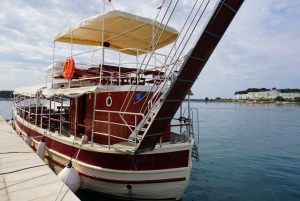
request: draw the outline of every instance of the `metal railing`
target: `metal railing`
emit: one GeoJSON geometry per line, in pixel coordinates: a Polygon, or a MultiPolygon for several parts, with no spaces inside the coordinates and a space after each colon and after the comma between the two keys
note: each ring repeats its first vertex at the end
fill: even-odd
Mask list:
{"type": "MultiPolygon", "coordinates": [[[[90,50],[76,54],[71,56],[76,60],[75,56],[76,57],[82,56],[89,53],[93,53],[90,63],[85,62],[75,61],[76,68],[81,70],[90,68],[91,67],[101,67],[105,64],[111,64],[120,68],[117,73],[118,76],[114,76],[115,79],[118,79],[118,85],[121,86],[121,79],[128,77],[128,73],[121,73],[121,66],[126,67],[135,68],[137,72],[130,72],[131,76],[138,80],[134,83],[138,83],[140,78],[138,71],[144,67],[144,69],[148,68],[148,70],[155,70],[160,69],[161,72],[167,73],[168,68],[163,64],[168,60],[172,60],[172,58],[160,53],[151,53],[154,55],[151,63],[149,63],[146,65],[139,61],[139,57],[150,53],[152,52],[134,48],[126,48],[118,50],[106,47],[101,47],[90,50]],[[119,58],[118,62],[105,62],[101,60],[96,62],[92,62],[95,52],[100,52],[105,51],[110,51],[105,55],[110,55],[110,53],[116,53],[115,58],[119,58]],[[130,57],[129,60],[124,60],[128,55],[124,54],[123,51],[134,51],[138,54],[131,56],[134,56],[136,60],[134,61],[133,57],[130,57]],[[121,55],[126,55],[123,59],[121,55]],[[159,63],[159,65],[156,64],[159,63]]],[[[55,81],[52,76],[60,74],[62,75],[63,71],[62,66],[60,70],[53,66],[56,63],[62,63],[69,57],[65,57],[54,61],[53,63],[52,70],[48,69],[49,72],[46,77],[46,83],[48,83],[48,77],[51,77],[52,81],[51,80],[51,85],[56,84],[65,84],[67,87],[68,81],[60,81],[62,80],[55,81]]],[[[101,73],[112,73],[108,71],[101,71],[100,76],[96,76],[91,78],[82,78],[75,80],[78,81],[94,80],[96,79],[109,78],[109,76],[102,76],[101,73]]],[[[106,59],[107,61],[111,61],[111,59],[106,59]]],[[[100,81],[97,85],[101,85],[100,81]]],[[[148,79],[154,79],[149,77],[148,77],[148,79]]],[[[146,78],[147,80],[147,75],[146,78]]]]}
{"type": "MultiPolygon", "coordinates": [[[[123,138],[118,136],[112,135],[110,134],[111,125],[115,125],[127,127],[131,133],[132,133],[138,124],[138,117],[144,118],[144,115],[140,113],[126,112],[115,111],[105,110],[99,110],[95,109],[95,112],[106,113],[107,113],[107,121],[103,120],[93,120],[96,122],[107,124],[108,128],[107,133],[95,132],[95,130],[92,134],[92,135],[97,134],[105,136],[109,137],[108,138],[108,146],[110,150],[111,144],[110,139],[111,137],[120,139],[126,141],[132,141],[127,138],[123,138]],[[130,124],[128,124],[124,119],[124,124],[116,122],[112,122],[111,119],[111,114],[117,114],[130,115],[134,116],[134,125],[130,124]]],[[[135,143],[135,147],[137,146],[136,135],[137,137],[138,133],[135,133],[135,140],[131,142],[133,142],[135,143]]],[[[92,138],[93,139],[94,135],[92,138]]],[[[93,145],[93,140],[92,143],[93,145]]]]}

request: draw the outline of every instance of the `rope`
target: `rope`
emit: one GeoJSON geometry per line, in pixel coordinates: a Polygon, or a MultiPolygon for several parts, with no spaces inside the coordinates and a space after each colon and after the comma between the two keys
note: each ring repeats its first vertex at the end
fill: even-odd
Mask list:
{"type": "Polygon", "coordinates": [[[83,2],[85,0],[82,0],[75,10],[72,14],[68,20],[64,25],[61,31],[63,31],[63,29],[64,29],[66,25],[72,17],[77,10],[83,2]]]}
{"type": "Polygon", "coordinates": [[[115,0],[116,3],[119,10],[120,10],[119,4],[118,4],[117,0],[115,0]]]}
{"type": "MultiPolygon", "coordinates": [[[[146,65],[146,67],[152,57],[155,50],[156,46],[153,48],[152,49],[149,59],[147,63],[147,64],[144,64],[145,60],[149,53],[148,53],[151,47],[151,44],[153,44],[155,37],[157,34],[159,29],[156,29],[154,36],[153,36],[149,46],[146,51],[148,51],[147,52],[144,57],[139,68],[140,69],[142,69],[142,66],[145,65],[146,65]]],[[[120,111],[127,111],[129,104],[131,101],[133,97],[134,93],[131,94],[133,95],[128,95],[131,93],[127,93],[125,99],[125,100],[122,105],[120,111]],[[128,102],[127,106],[126,104],[126,100],[129,99],[128,102]]],[[[168,6],[166,11],[161,21],[158,26],[159,27],[161,27],[163,20],[164,20],[167,13],[171,5],[172,1],[171,1],[168,6]]],[[[134,92],[137,90],[138,86],[138,85],[135,86],[132,84],[129,90],[134,92]],[[134,90],[131,89],[133,89],[134,87],[134,90]]],[[[156,16],[154,20],[154,22],[156,22],[159,15],[162,9],[159,9],[156,16]]],[[[119,114],[121,115],[120,116],[124,122],[125,124],[126,122],[123,118],[124,115],[119,114]]],[[[139,78],[135,77],[134,81],[138,81],[139,78]]],[[[164,31],[162,31],[160,35],[161,36],[163,32],[164,31]]],[[[151,92],[153,88],[152,86],[151,90],[151,92]]],[[[176,5],[178,2],[178,0],[177,0],[176,5]]],[[[164,26],[164,28],[163,30],[166,28],[164,26]]],[[[167,24],[166,25],[167,27],[167,24]]],[[[160,40],[160,37],[159,38],[160,40]]]]}
{"type": "Polygon", "coordinates": [[[0,153],[1,154],[9,154],[22,153],[35,153],[33,152],[4,152],[0,153]]]}
{"type": "MultiPolygon", "coordinates": [[[[78,157],[82,147],[83,141],[84,140],[82,140],[79,148],[76,154],[76,156],[74,160],[75,165],[74,166],[74,170],[78,161],[78,157]]],[[[68,178],[71,171],[71,168],[70,170],[64,182],[64,183],[61,188],[55,200],[56,201],[58,198],[64,186],[66,181],[68,178]]],[[[69,187],[71,184],[68,186],[68,189],[67,190],[61,199],[62,201],[69,190],[69,188],[69,187]]],[[[84,137],[88,134],[87,133],[91,127],[90,125],[86,131],[84,137]]],[[[70,161],[71,163],[72,161],[72,157],[70,161]]],[[[70,179],[72,179],[71,182],[72,183],[73,178],[70,179]]],[[[74,147],[74,144],[73,145],[74,147]]]]}
{"type": "Polygon", "coordinates": [[[46,166],[46,164],[42,164],[44,165],[39,165],[30,167],[24,168],[17,170],[9,172],[1,173],[0,174],[0,175],[9,174],[17,172],[28,169],[39,167],[46,166]]]}
{"type": "Polygon", "coordinates": [[[99,6],[103,3],[102,2],[97,5],[91,10],[83,17],[75,23],[73,24],[76,24],[81,21],[81,20],[86,18],[86,16],[92,12],[99,6]]]}
{"type": "Polygon", "coordinates": [[[0,131],[13,134],[17,134],[15,132],[3,130],[0,130],[0,131]]]}
{"type": "Polygon", "coordinates": [[[11,185],[3,187],[4,188],[0,188],[0,190],[2,190],[15,185],[20,184],[24,182],[32,180],[46,175],[48,174],[52,174],[53,173],[51,170],[51,172],[44,174],[34,177],[33,177],[29,179],[27,179],[25,180],[11,185]]]}

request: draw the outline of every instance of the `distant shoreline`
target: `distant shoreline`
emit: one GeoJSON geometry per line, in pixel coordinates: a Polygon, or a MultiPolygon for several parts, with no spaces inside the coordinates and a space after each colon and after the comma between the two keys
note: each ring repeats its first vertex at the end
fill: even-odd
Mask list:
{"type": "Polygon", "coordinates": [[[0,98],[0,101],[13,101],[13,98],[0,98]]]}
{"type": "MultiPolygon", "coordinates": [[[[221,101],[215,101],[217,100],[209,101],[201,101],[191,100],[192,103],[230,103],[247,104],[300,104],[300,102],[296,102],[282,101],[239,101],[235,100],[221,101]]],[[[186,102],[189,100],[184,100],[184,102],[186,102]]]]}
{"type": "MultiPolygon", "coordinates": [[[[300,104],[300,102],[296,102],[280,101],[238,101],[236,100],[220,101],[215,100],[211,101],[206,101],[197,99],[195,100],[190,100],[190,102],[195,103],[231,103],[248,104],[300,104]]],[[[0,101],[13,101],[13,98],[0,98],[0,101]]],[[[186,99],[182,102],[188,102],[188,100],[186,99]]]]}
{"type": "Polygon", "coordinates": [[[254,104],[300,104],[300,102],[291,102],[281,101],[283,102],[278,101],[272,102],[267,101],[257,102],[251,101],[247,101],[245,102],[231,102],[234,103],[239,103],[254,104]]]}

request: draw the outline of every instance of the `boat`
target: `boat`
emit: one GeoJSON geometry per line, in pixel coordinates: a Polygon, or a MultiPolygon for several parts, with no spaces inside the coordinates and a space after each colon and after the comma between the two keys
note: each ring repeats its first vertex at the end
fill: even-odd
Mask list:
{"type": "Polygon", "coordinates": [[[159,8],[160,21],[117,10],[106,11],[98,15],[81,21],[57,34],[54,39],[53,62],[47,69],[46,82],[43,84],[15,89],[13,112],[15,119],[14,128],[53,170],[58,175],[62,169],[73,167],[79,175],[80,188],[123,199],[138,200],[180,200],[190,181],[193,157],[199,161],[197,135],[193,126],[193,110],[188,101],[188,108],[184,110],[182,103],[186,96],[190,97],[192,87],[244,0],[223,0],[217,2],[194,45],[190,46],[187,53],[183,55],[194,32],[209,2],[196,1],[180,31],[168,25],[178,5],[178,1],[170,1],[165,7],[165,14],[159,8]],[[70,45],[70,55],[58,53],[60,43],[70,45]],[[83,46],[91,49],[75,53],[74,48],[83,46]],[[174,116],[179,109],[179,118],[174,116]],[[178,123],[172,124],[174,117],[178,123]]]}

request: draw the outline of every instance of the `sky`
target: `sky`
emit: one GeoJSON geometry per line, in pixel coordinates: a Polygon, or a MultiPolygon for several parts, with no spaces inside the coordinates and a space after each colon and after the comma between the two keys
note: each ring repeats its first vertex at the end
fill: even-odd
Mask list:
{"type": "MultiPolygon", "coordinates": [[[[234,92],[250,88],[300,88],[300,0],[281,1],[275,0],[246,0],[235,17],[192,88],[193,98],[234,98],[234,92]]],[[[52,63],[53,55],[53,42],[54,36],[64,29],[85,18],[102,13],[101,0],[67,0],[63,1],[53,0],[0,0],[0,90],[13,90],[20,87],[39,84],[46,82],[46,68],[52,63]]],[[[111,6],[115,9],[151,18],[155,17],[158,12],[157,8],[162,0],[112,0],[111,6]]],[[[179,0],[177,9],[169,25],[180,28],[179,24],[184,22],[184,18],[188,14],[187,11],[195,0],[179,0]]],[[[191,40],[191,44],[196,39],[202,27],[198,26],[191,40]]],[[[65,44],[60,47],[62,53],[69,54],[69,49],[65,44]]],[[[165,11],[170,0],[167,0],[161,11],[165,11]]],[[[211,0],[212,4],[208,8],[209,12],[217,0],[211,0]]]]}

